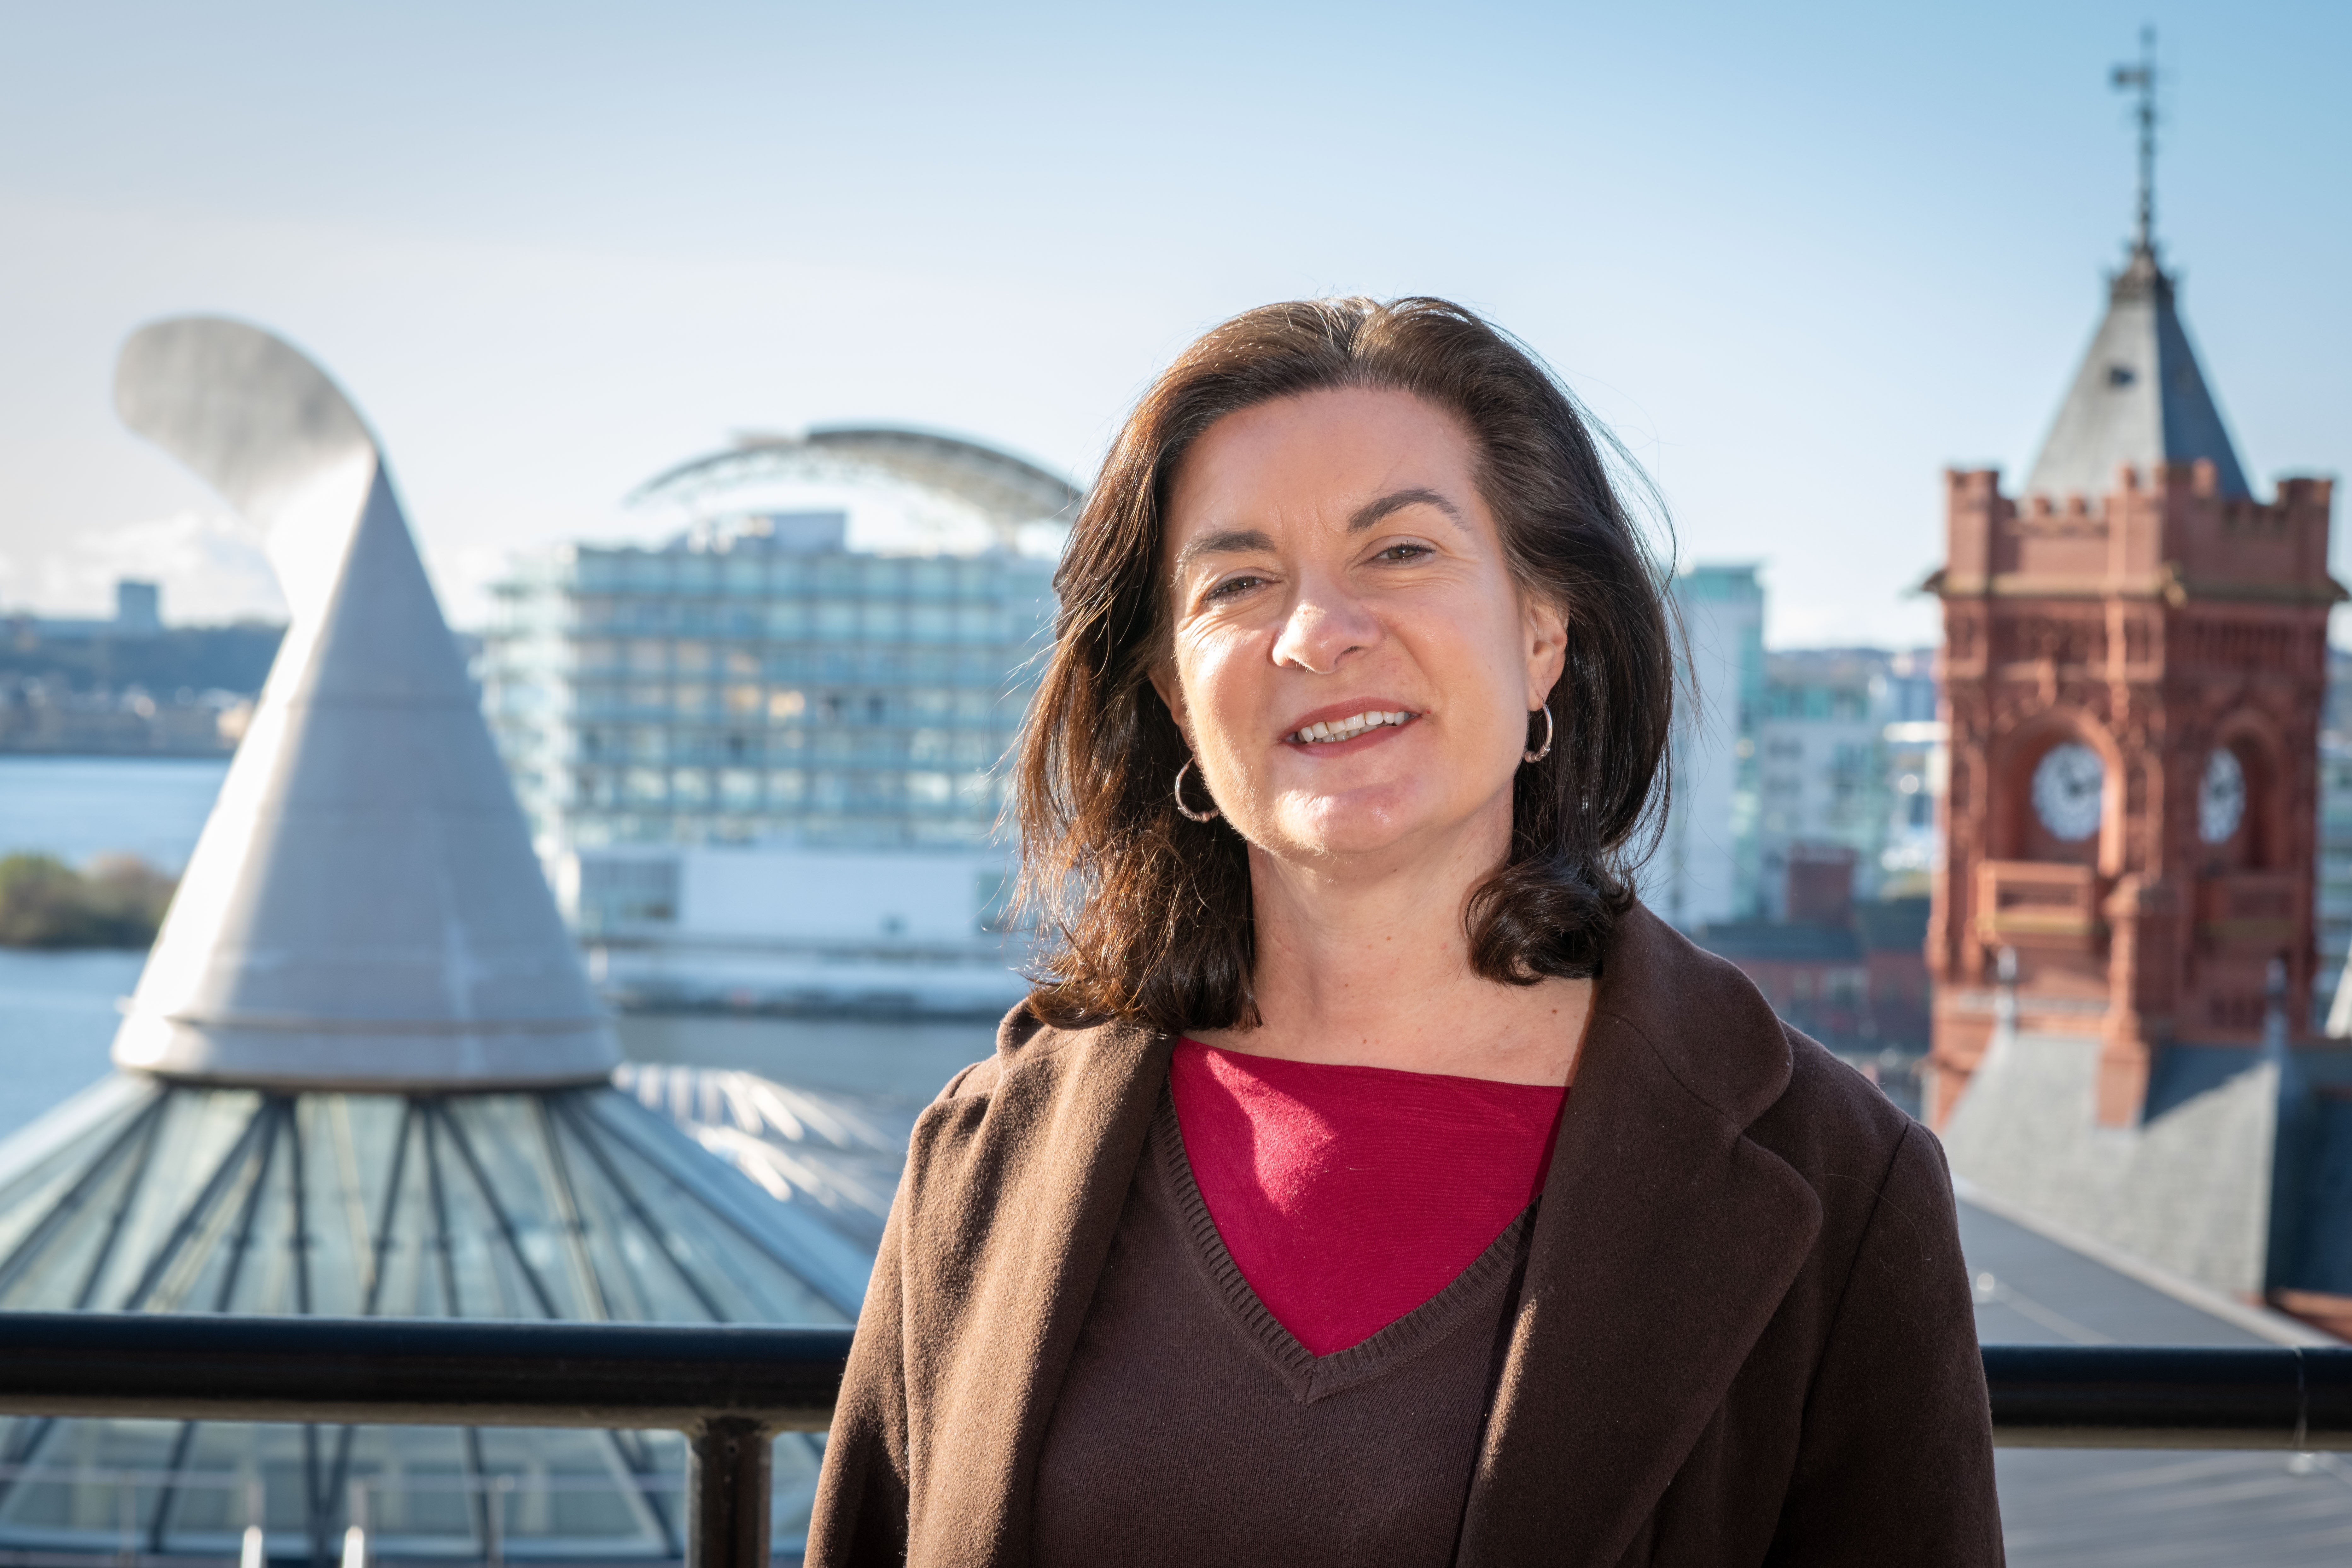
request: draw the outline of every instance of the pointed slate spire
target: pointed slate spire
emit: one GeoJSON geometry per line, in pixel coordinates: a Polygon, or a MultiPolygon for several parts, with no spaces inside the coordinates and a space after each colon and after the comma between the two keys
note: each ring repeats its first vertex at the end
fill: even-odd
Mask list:
{"type": "Polygon", "coordinates": [[[2212,462],[2220,495],[2242,499],[2252,494],[2221,416],[2200,370],[2176,305],[2174,282],[2159,264],[2152,245],[2137,245],[2125,270],[2111,279],[2109,307],[2024,487],[2028,495],[2105,497],[2115,486],[2119,467],[2128,464],[2145,473],[2158,463],[2186,467],[2202,458],[2212,462]]]}
{"type": "Polygon", "coordinates": [[[299,353],[257,329],[224,320],[182,319],[150,325],[127,342],[117,368],[117,406],[129,426],[173,453],[265,529],[292,609],[292,623],[114,1042],[117,1065],[181,1079],[289,1087],[479,1088],[601,1080],[619,1060],[609,1020],[593,997],[530,845],[528,829],[424,570],[373,437],[341,393],[299,353]]]}

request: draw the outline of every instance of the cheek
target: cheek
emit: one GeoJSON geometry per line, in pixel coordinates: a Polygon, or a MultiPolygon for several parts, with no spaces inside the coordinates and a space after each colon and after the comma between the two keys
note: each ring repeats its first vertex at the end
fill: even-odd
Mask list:
{"type": "Polygon", "coordinates": [[[1249,661],[1234,637],[1205,637],[1179,644],[1176,656],[1176,672],[1196,746],[1215,749],[1238,727],[1244,724],[1253,707],[1248,674],[1249,661]]]}
{"type": "Polygon", "coordinates": [[[1482,596],[1465,596],[1463,601],[1445,607],[1444,613],[1422,619],[1418,655],[1465,731],[1505,731],[1515,732],[1521,721],[1527,688],[1526,660],[1517,636],[1520,624],[1516,605],[1499,608],[1482,596]]]}

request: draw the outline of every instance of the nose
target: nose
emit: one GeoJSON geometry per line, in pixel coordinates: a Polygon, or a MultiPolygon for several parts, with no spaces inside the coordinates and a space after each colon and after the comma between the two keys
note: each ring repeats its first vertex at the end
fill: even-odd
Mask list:
{"type": "Polygon", "coordinates": [[[1345,656],[1370,647],[1381,638],[1379,621],[1338,583],[1329,581],[1302,584],[1273,647],[1274,662],[1316,674],[1332,674],[1345,656]]]}

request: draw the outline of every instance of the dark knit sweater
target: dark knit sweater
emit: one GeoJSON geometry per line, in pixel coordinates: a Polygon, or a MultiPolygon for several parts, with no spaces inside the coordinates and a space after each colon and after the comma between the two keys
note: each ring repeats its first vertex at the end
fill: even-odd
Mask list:
{"type": "Polygon", "coordinates": [[[1034,1560],[1039,1568],[1102,1568],[1120,1564],[1442,1567],[1452,1560],[1499,1351],[1504,1313],[1522,1259],[1532,1211],[1521,1216],[1441,1293],[1358,1345],[1318,1359],[1264,1307],[1228,1254],[1194,1182],[1171,1103],[1162,1100],[1046,1432],[1037,1479],[1034,1560]]]}

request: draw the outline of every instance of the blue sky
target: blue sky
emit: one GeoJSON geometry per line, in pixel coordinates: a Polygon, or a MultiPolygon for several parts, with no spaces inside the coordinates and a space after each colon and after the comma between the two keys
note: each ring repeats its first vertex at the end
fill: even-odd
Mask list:
{"type": "Polygon", "coordinates": [[[2352,451],[2352,304],[2339,285],[2352,184],[2352,7],[2310,5],[1188,6],[638,5],[0,4],[0,605],[94,611],[118,571],[163,575],[169,613],[217,615],[268,603],[268,576],[214,497],[115,426],[106,396],[115,345],[142,320],[192,309],[242,314],[301,342],[347,386],[383,436],[436,574],[462,621],[509,551],[567,536],[625,537],[632,485],[742,430],[850,420],[908,420],[999,441],[1083,478],[1141,384],[1192,335],[1236,309],[1297,294],[1441,292],[1484,309],[1540,349],[1654,474],[1685,558],[1764,562],[1776,644],[1931,640],[1934,606],[1904,592],[1937,563],[1944,464],[2026,465],[2094,324],[2130,216],[2131,132],[2105,74],[2154,20],[2167,73],[2158,221],[2200,349],[2252,474],[2343,470],[2352,451]]]}

